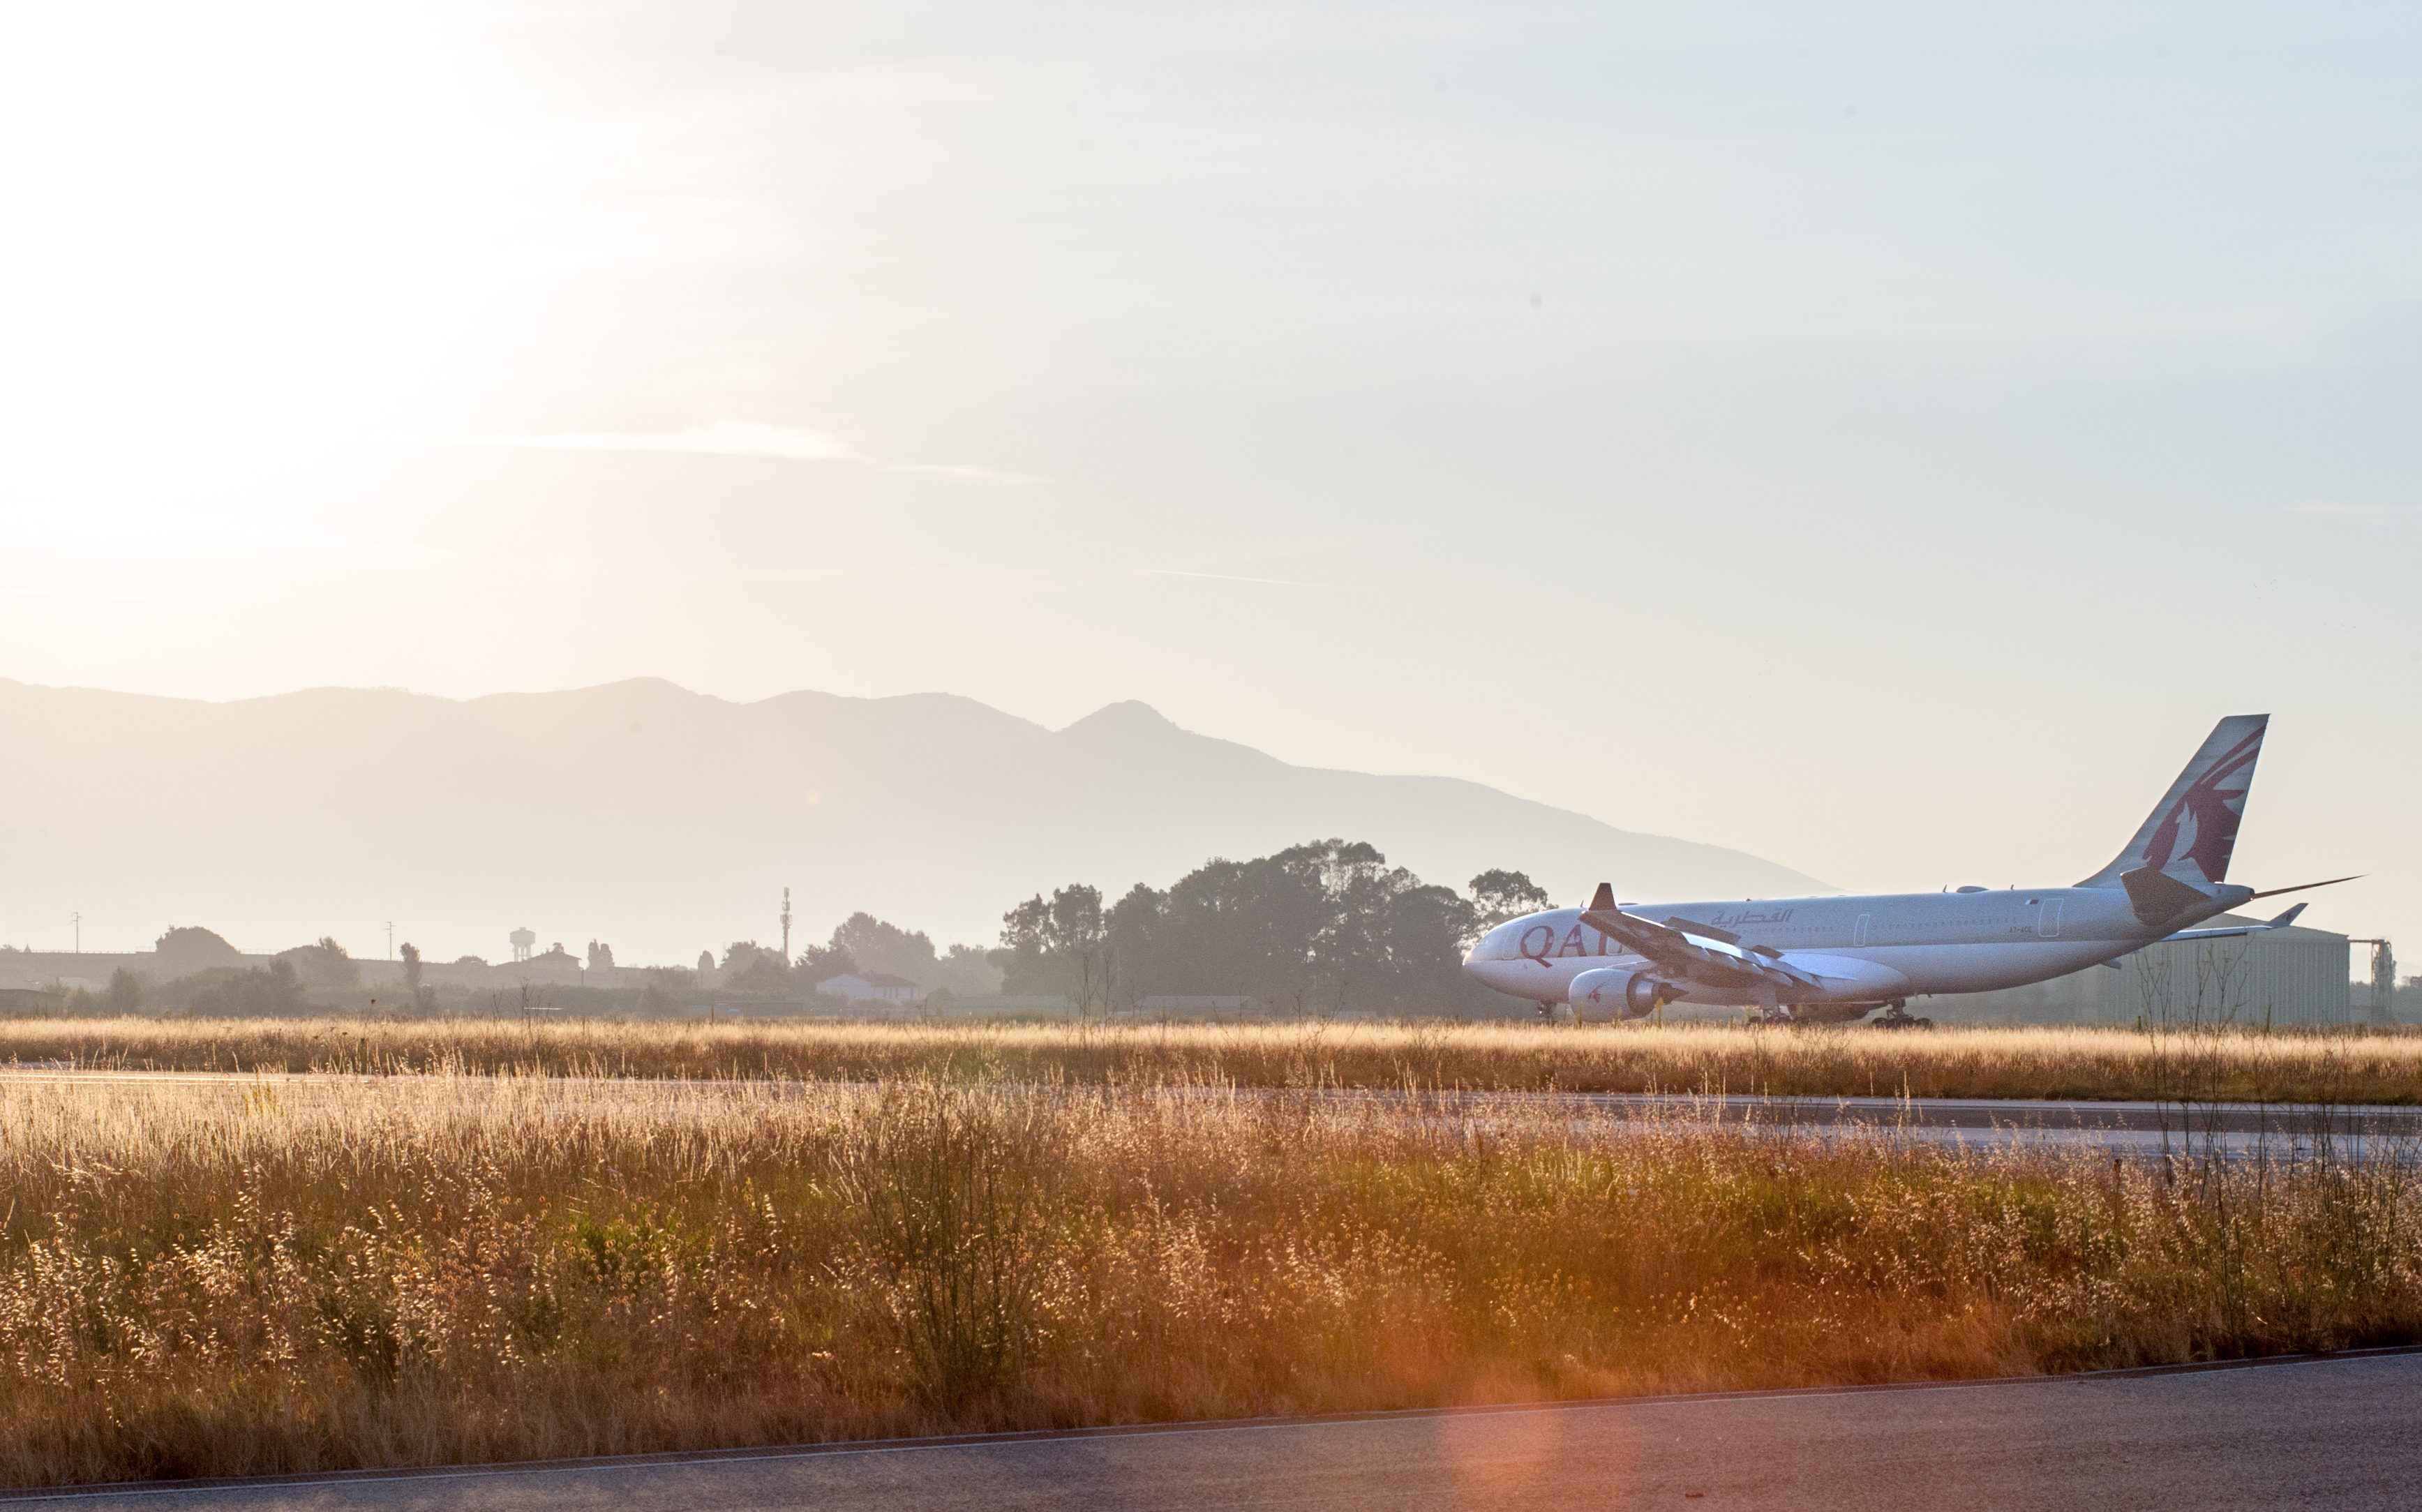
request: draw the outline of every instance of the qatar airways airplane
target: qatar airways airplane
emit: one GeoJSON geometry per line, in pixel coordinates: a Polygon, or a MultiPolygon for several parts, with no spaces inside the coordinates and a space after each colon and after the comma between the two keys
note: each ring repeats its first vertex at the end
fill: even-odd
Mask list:
{"type": "Polygon", "coordinates": [[[1601,882],[1589,906],[1538,912],[1496,926],[1467,953],[1465,969],[1499,992],[1537,1000],[1544,1015],[1566,1003],[1585,1021],[1644,1017],[1668,1005],[1703,1016],[1707,1009],[1754,1010],[1766,1017],[1801,1022],[1852,1020],[1887,1005],[1897,1019],[1911,995],[1982,992],[2044,981],[2116,958],[2155,941],[2237,937],[2287,926],[2304,910],[2301,903],[2265,923],[2202,929],[2192,927],[2254,899],[2331,883],[2258,891],[2225,881],[2269,716],[2224,717],[2117,858],[2073,887],[1995,890],[1972,886],[1938,892],[1644,905],[1616,903],[1611,885],[1601,882]]]}

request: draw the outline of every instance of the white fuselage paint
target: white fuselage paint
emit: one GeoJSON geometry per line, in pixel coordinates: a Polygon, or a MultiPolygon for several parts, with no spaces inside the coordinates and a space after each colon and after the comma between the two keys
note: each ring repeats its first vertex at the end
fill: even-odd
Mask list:
{"type": "MultiPolygon", "coordinates": [[[[1882,1002],[1918,995],[1989,991],[2044,981],[2110,960],[2246,901],[2252,890],[2224,885],[2207,911],[2147,927],[2132,911],[2128,894],[2119,888],[2064,888],[1621,906],[1625,912],[1651,921],[1708,924],[1738,937],[1742,946],[1771,948],[1823,979],[1823,988],[1785,994],[1783,1002],[1882,1002]]],[[[1754,988],[1705,985],[1662,969],[1581,921],[1581,909],[1566,908],[1528,915],[1493,928],[1466,956],[1466,970],[1497,991],[1548,1004],[1567,1002],[1576,975],[1612,968],[1671,983],[1670,1001],[1723,1008],[1759,1006],[1769,1002],[1754,988]]]]}

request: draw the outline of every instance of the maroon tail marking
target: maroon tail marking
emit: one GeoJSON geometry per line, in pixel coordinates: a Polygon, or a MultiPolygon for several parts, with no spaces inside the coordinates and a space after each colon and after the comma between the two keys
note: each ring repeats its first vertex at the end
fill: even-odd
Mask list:
{"type": "Polygon", "coordinates": [[[2242,811],[2229,810],[2228,802],[2245,797],[2247,785],[2223,792],[2222,782],[2256,763],[2265,732],[2258,730],[2216,761],[2209,771],[2195,780],[2163,819],[2148,841],[2145,866],[2162,872],[2172,862],[2183,819],[2191,813],[2195,822],[2195,837],[2188,855],[2201,870],[2204,880],[2214,884],[2225,878],[2242,811]]]}

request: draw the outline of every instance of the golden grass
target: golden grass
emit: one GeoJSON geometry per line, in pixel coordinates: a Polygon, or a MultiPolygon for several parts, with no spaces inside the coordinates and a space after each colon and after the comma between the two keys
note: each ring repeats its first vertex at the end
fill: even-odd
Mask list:
{"type": "Polygon", "coordinates": [[[0,1060],[147,1069],[397,1072],[469,1071],[603,1076],[865,1081],[904,1079],[1062,1081],[1093,1085],[1335,1086],[2077,1099],[2176,1098],[2189,1081],[2197,1098],[2219,1101],[2415,1103],[2422,1100],[2422,1033],[2199,1032],[2150,1035],[2115,1028],[1974,1028],[1891,1033],[1864,1028],[1788,1030],[1726,1026],[1545,1027],[1441,1023],[1240,1026],[1064,1026],[741,1024],[586,1020],[535,1024],[492,1019],[377,1021],[332,1018],[305,1020],[0,1020],[0,1060]]]}
{"type": "MultiPolygon", "coordinates": [[[[1512,1098],[1463,1120],[1416,1116],[1366,1100],[1125,1087],[898,1080],[879,1085],[592,1081],[443,1074],[367,1081],[0,1082],[0,1484],[51,1483],[629,1452],[882,1435],[2017,1373],[2422,1338],[2422,1186],[2396,1156],[2325,1166],[2166,1168],[2038,1150],[1979,1156],[1879,1138],[1581,1119],[1512,1098]]],[[[762,1045],[950,1049],[1016,1065],[1029,1038],[767,1033],[762,1045]]],[[[1460,1042],[1520,1053],[1514,1033],[1460,1042]]]]}

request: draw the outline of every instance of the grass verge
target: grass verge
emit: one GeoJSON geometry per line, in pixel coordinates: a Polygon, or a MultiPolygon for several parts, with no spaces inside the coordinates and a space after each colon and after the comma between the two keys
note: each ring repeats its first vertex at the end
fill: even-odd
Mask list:
{"type": "Polygon", "coordinates": [[[505,1459],[975,1430],[2021,1373],[2414,1341],[2422,1337],[2422,1188],[2401,1151],[2315,1164],[2161,1167],[2036,1149],[1980,1156],[1886,1140],[1568,1118],[1513,1100],[1453,1121],[1329,1099],[907,1080],[810,1090],[437,1075],[370,1082],[13,1083],[0,1095],[0,1483],[30,1484],[505,1459]]]}
{"type": "Polygon", "coordinates": [[[1735,1026],[1542,1027],[1458,1023],[1109,1026],[846,1025],[769,1021],[737,1024],[595,1020],[134,1019],[0,1020],[0,1061],[152,1070],[324,1071],[379,1074],[476,1073],[844,1081],[1041,1081],[1079,1084],[1714,1092],[1824,1095],[2412,1104],[2422,1101],[2422,1033],[2391,1032],[2266,1032],[2188,1026],[2154,1034],[2115,1028],[1951,1029],[1894,1034],[1864,1028],[1773,1029],[1735,1026]]]}

